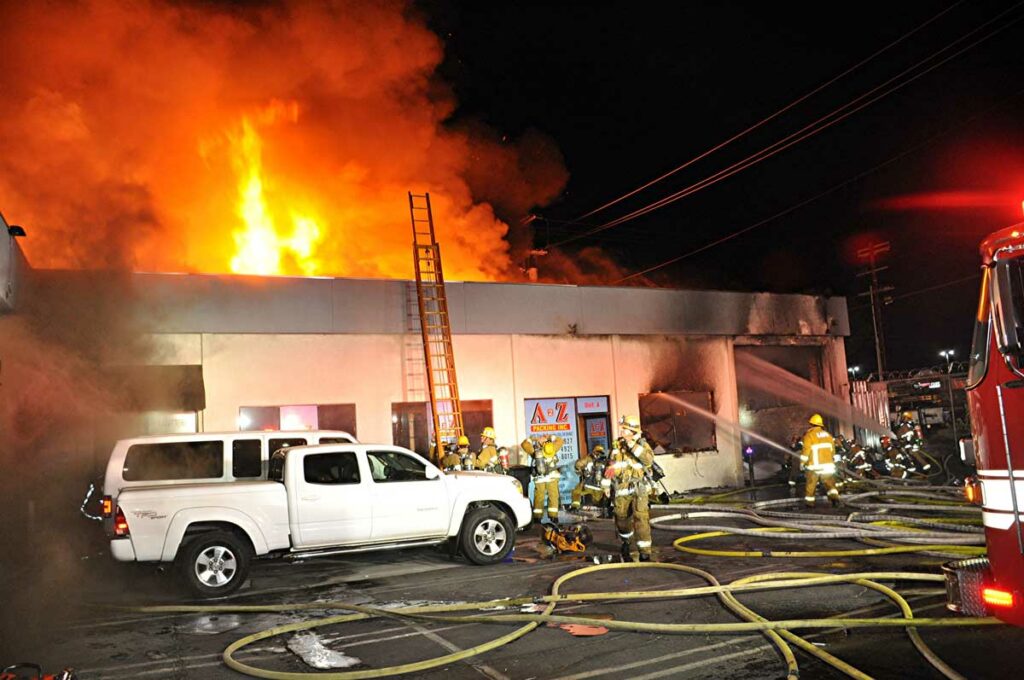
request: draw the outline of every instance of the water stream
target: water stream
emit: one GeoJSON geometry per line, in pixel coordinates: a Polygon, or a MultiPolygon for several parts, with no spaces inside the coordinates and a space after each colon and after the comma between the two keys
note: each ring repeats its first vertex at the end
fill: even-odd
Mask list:
{"type": "MultiPolygon", "coordinates": [[[[746,353],[736,353],[738,379],[742,384],[779,397],[792,404],[806,407],[809,415],[815,412],[830,416],[842,423],[856,426],[880,435],[891,434],[887,428],[840,398],[818,386],[772,363],[746,353]]],[[[789,456],[799,457],[799,455],[786,446],[742,425],[738,422],[707,410],[666,393],[657,393],[658,397],[715,422],[718,426],[733,434],[742,433],[771,447],[789,456]]]]}

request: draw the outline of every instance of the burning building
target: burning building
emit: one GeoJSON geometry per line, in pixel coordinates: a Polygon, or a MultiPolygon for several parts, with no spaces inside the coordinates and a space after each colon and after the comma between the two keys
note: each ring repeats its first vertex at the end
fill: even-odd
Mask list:
{"type": "MultiPolygon", "coordinates": [[[[347,429],[366,442],[394,442],[425,452],[430,438],[421,342],[409,323],[415,305],[405,193],[434,187],[434,210],[448,277],[454,352],[468,433],[493,423],[502,444],[513,445],[542,425],[566,434],[568,458],[614,436],[613,422],[621,414],[637,413],[663,451],[669,486],[676,489],[740,482],[745,441],[733,423],[751,421],[782,439],[808,408],[742,385],[747,356],[784,367],[834,395],[847,389],[843,340],[849,326],[843,299],[794,295],[517,283],[531,278],[519,266],[535,239],[520,217],[560,196],[568,176],[556,144],[536,129],[508,137],[475,120],[459,120],[453,88],[437,76],[445,45],[414,4],[405,2],[235,3],[85,0],[66,4],[9,3],[0,7],[0,20],[20,29],[9,37],[1,80],[9,107],[0,121],[0,190],[6,211],[28,227],[23,256],[5,229],[0,240],[0,339],[0,435],[12,460],[50,450],[101,467],[112,438],[151,432],[310,427],[347,429]]],[[[552,249],[540,280],[589,284],[619,278],[611,258],[592,246],[572,255],[552,249]]]]}
{"type": "MultiPolygon", "coordinates": [[[[450,282],[446,284],[456,365],[467,433],[475,442],[483,426],[494,425],[501,444],[511,447],[535,431],[558,431],[567,442],[562,454],[571,458],[615,436],[614,422],[623,414],[637,414],[657,448],[669,490],[743,483],[743,449],[750,443],[734,424],[761,418],[756,430],[783,441],[786,428],[801,430],[809,408],[768,392],[763,384],[744,385],[742,372],[751,370],[749,356],[803,377],[832,395],[846,395],[847,377],[843,337],[849,334],[845,299],[803,295],[536,284],[450,282]]],[[[415,285],[403,280],[136,273],[128,276],[131,295],[118,303],[118,313],[146,332],[145,355],[110,347],[104,365],[117,376],[118,391],[133,392],[96,426],[108,437],[168,432],[319,428],[348,430],[364,442],[394,443],[426,453],[429,445],[429,415],[421,338],[414,325],[415,285]]],[[[86,293],[82,282],[96,274],[61,270],[33,270],[21,300],[72,288],[89,297],[106,295],[111,289],[91,279],[86,293]]]]}

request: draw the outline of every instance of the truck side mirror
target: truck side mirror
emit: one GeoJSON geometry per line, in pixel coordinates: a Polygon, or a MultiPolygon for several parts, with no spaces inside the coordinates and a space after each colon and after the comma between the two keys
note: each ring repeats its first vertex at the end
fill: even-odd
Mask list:
{"type": "Polygon", "coordinates": [[[1001,353],[1016,356],[1024,355],[1024,320],[1017,304],[1024,299],[1024,284],[1020,260],[1011,260],[996,261],[993,267],[993,280],[991,288],[991,297],[996,343],[1001,353]]]}
{"type": "Polygon", "coordinates": [[[432,480],[437,479],[441,476],[439,470],[431,465],[428,465],[425,470],[425,478],[428,480],[432,480]]]}

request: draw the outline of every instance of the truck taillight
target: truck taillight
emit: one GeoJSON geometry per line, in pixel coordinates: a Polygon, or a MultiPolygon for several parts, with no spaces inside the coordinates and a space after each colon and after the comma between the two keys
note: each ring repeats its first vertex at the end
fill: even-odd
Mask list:
{"type": "Polygon", "coordinates": [[[114,520],[114,535],[120,537],[125,537],[129,536],[129,529],[127,521],[122,509],[118,506],[114,520]]]}
{"type": "Polygon", "coordinates": [[[964,488],[964,496],[968,502],[977,505],[983,505],[983,496],[982,485],[977,479],[968,477],[965,481],[964,488]]]}
{"type": "Polygon", "coordinates": [[[986,587],[982,589],[982,599],[987,605],[995,607],[1013,607],[1014,603],[1014,598],[1013,593],[990,587],[986,587]]]}
{"type": "Polygon", "coordinates": [[[103,496],[101,502],[101,513],[102,517],[107,518],[111,517],[113,513],[112,496],[103,496]]]}

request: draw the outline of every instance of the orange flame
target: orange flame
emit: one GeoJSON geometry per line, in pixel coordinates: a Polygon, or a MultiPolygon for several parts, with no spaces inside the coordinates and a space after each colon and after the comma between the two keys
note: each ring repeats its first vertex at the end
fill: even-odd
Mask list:
{"type": "Polygon", "coordinates": [[[125,3],[84,0],[72,3],[0,3],[0,25],[22,27],[6,42],[0,88],[11,105],[0,121],[0,211],[29,230],[22,244],[33,267],[409,278],[413,272],[407,192],[430,192],[447,275],[454,280],[523,279],[519,265],[532,237],[517,218],[559,196],[568,178],[555,143],[534,130],[511,142],[482,125],[453,119],[458,105],[436,72],[444,57],[443,45],[409,1],[377,3],[337,0],[314,3],[206,3],[148,0],[125,3]]]}
{"type": "MultiPolygon", "coordinates": [[[[231,233],[237,250],[230,260],[231,272],[242,274],[272,275],[287,273],[293,269],[284,267],[286,260],[294,263],[294,269],[305,275],[314,275],[323,269],[314,252],[324,237],[317,218],[294,209],[286,209],[292,230],[285,234],[278,227],[274,214],[282,212],[285,208],[274,210],[269,206],[266,194],[262,156],[263,141],[249,117],[243,117],[239,130],[228,135],[231,151],[231,162],[238,175],[238,200],[236,211],[243,224],[231,233]]],[[[275,102],[262,119],[272,125],[282,108],[275,102]]],[[[293,103],[290,108],[292,123],[297,121],[297,104],[293,103]]]]}

